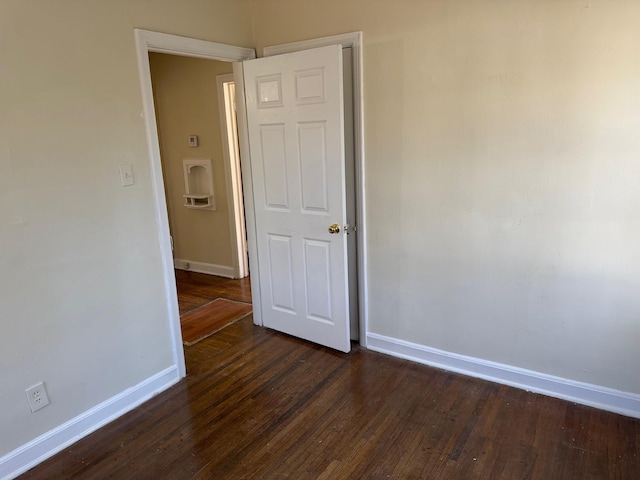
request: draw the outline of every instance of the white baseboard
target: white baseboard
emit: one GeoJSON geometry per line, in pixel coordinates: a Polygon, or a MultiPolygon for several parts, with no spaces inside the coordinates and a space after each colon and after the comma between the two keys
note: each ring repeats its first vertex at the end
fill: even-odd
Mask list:
{"type": "Polygon", "coordinates": [[[69,421],[44,434],[0,458],[0,479],[7,480],[14,478],[103,426],[128,412],[179,381],[178,367],[172,366],[107,400],[69,421]]]}
{"type": "Polygon", "coordinates": [[[616,390],[605,387],[579,382],[507,365],[453,353],[373,333],[367,333],[367,348],[379,352],[450,371],[459,373],[570,401],[640,419],[640,395],[616,390]]]}
{"type": "Polygon", "coordinates": [[[176,269],[190,271],[229,278],[235,278],[237,277],[232,267],[228,266],[212,264],[201,262],[195,262],[183,259],[174,259],[174,266],[176,269]]]}

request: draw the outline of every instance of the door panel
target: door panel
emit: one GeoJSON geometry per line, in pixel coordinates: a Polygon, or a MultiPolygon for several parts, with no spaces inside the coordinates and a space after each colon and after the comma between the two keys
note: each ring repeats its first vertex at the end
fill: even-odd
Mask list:
{"type": "Polygon", "coordinates": [[[298,126],[298,138],[301,178],[302,208],[305,213],[328,213],[326,154],[326,126],[325,122],[310,122],[298,126]]]}
{"type": "Polygon", "coordinates": [[[262,169],[264,173],[264,182],[265,204],[267,208],[274,209],[283,209],[288,210],[289,206],[288,197],[287,167],[286,163],[285,146],[285,135],[284,124],[278,124],[274,125],[260,125],[262,169]]]}
{"type": "Polygon", "coordinates": [[[330,269],[331,246],[330,242],[307,239],[303,239],[304,245],[304,251],[306,287],[307,315],[309,319],[333,324],[332,310],[331,305],[331,267],[330,269]]]}
{"type": "Polygon", "coordinates": [[[257,246],[261,291],[260,299],[264,325],[271,328],[346,352],[350,350],[347,239],[342,227],[346,224],[343,89],[341,48],[336,45],[244,62],[246,104],[254,193],[257,246]],[[330,234],[327,228],[333,223],[340,225],[340,233],[330,234]]]}
{"type": "Polygon", "coordinates": [[[291,236],[267,234],[269,247],[268,256],[270,280],[272,297],[271,300],[271,308],[290,313],[295,314],[294,294],[292,260],[291,236]]]}

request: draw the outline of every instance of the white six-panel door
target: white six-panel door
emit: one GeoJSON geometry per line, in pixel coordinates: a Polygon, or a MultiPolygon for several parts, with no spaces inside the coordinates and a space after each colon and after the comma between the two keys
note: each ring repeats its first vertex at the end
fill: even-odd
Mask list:
{"type": "Polygon", "coordinates": [[[346,352],[350,350],[347,268],[346,212],[342,62],[340,45],[319,48],[243,62],[254,203],[260,284],[260,300],[264,326],[346,352]],[[337,224],[339,232],[330,233],[329,226],[337,224]]]}

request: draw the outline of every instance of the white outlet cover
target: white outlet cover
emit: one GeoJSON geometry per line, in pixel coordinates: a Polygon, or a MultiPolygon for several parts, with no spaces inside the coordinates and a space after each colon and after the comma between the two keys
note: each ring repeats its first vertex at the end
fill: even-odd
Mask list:
{"type": "Polygon", "coordinates": [[[32,413],[37,411],[46,406],[50,403],[43,381],[26,389],[26,393],[30,409],[32,413]]]}

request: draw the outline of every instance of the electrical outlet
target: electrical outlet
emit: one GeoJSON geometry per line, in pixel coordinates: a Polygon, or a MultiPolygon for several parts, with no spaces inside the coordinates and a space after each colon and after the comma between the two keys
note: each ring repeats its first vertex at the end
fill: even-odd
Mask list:
{"type": "Polygon", "coordinates": [[[25,390],[31,411],[31,412],[35,412],[40,409],[46,406],[50,403],[45,389],[44,383],[41,382],[25,390]]]}

